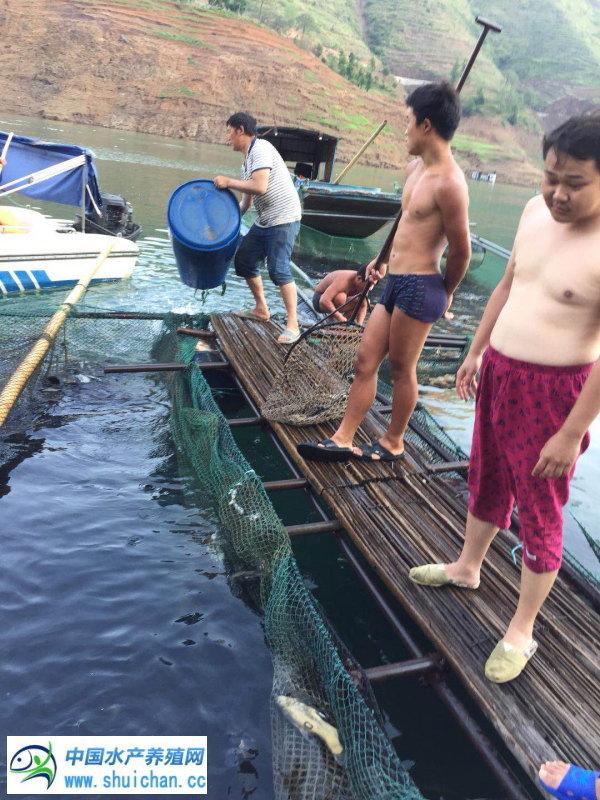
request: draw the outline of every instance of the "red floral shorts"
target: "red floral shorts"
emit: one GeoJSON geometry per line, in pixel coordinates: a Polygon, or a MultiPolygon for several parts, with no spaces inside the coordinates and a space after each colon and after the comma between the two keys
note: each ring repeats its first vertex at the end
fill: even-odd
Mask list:
{"type": "MultiPolygon", "coordinates": [[[[470,495],[468,509],[475,517],[501,528],[508,528],[515,502],[518,509],[524,562],[531,571],[539,573],[558,570],[562,559],[563,506],[568,502],[570,480],[575,468],[562,478],[550,479],[531,476],[532,471],[546,442],[561,428],[577,399],[593,364],[573,366],[548,366],[523,362],[505,356],[489,346],[484,355],[477,394],[475,419],[468,479],[470,495]]],[[[580,454],[589,446],[589,431],[582,441],[580,454]]]]}

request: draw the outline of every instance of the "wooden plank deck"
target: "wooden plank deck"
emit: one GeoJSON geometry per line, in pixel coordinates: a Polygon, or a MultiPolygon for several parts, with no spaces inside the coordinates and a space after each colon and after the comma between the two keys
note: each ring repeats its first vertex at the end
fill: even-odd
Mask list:
{"type": "MultiPolygon", "coordinates": [[[[483,665],[511,616],[518,596],[519,571],[511,559],[509,543],[501,534],[495,539],[483,569],[481,587],[477,592],[454,589],[431,590],[411,583],[407,575],[410,566],[456,558],[462,543],[466,509],[458,491],[447,486],[444,474],[423,478],[426,465],[420,452],[408,443],[404,466],[365,463],[325,464],[304,461],[296,453],[297,442],[325,438],[335,429],[332,424],[298,428],[273,422],[272,428],[316,493],[330,506],[358,549],[404,608],[443,654],[519,762],[533,778],[541,762],[556,757],[597,769],[600,764],[600,614],[561,573],[538,621],[536,631],[539,649],[520,679],[505,685],[494,685],[485,679],[483,665]]],[[[227,315],[211,318],[221,349],[259,409],[280,371],[285,350],[275,342],[276,327],[227,315]]],[[[382,432],[384,419],[374,410],[368,414],[359,433],[359,441],[371,440],[382,432]]]]}

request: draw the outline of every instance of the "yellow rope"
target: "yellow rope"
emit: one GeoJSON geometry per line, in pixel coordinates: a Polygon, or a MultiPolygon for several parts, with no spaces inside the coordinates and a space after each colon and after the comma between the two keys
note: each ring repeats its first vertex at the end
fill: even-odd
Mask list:
{"type": "Polygon", "coordinates": [[[80,299],[86,291],[91,280],[106,260],[115,245],[111,243],[100,253],[94,264],[86,274],[71,291],[49,321],[40,337],[13,373],[0,393],[0,427],[4,424],[10,412],[26,385],[28,380],[44,358],[59,331],[69,315],[73,307],[80,299]]]}

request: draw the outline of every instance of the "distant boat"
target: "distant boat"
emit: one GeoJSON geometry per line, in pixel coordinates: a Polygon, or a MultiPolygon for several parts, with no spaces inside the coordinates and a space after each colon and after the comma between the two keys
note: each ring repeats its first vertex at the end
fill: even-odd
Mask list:
{"type": "Polygon", "coordinates": [[[477,181],[481,181],[490,183],[495,184],[497,176],[497,172],[482,172],[478,170],[473,170],[471,173],[471,179],[477,181]]]}
{"type": "Polygon", "coordinates": [[[75,145],[56,144],[0,132],[0,147],[7,162],[1,173],[0,198],[18,192],[35,198],[73,206],[80,206],[79,228],[47,217],[34,210],[11,205],[0,206],[0,296],[14,293],[75,285],[109,243],[113,245],[112,252],[92,282],[120,280],[131,276],[140,250],[132,240],[140,231],[132,222],[130,206],[122,198],[102,194],[99,188],[92,151],[75,145]],[[88,221],[91,217],[98,221],[91,233],[81,232],[81,228],[91,230],[88,221]]]}

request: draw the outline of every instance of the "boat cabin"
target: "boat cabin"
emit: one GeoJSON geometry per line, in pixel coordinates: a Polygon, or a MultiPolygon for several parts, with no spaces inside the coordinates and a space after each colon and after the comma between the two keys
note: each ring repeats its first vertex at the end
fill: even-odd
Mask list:
{"type": "Polygon", "coordinates": [[[275,147],[285,162],[294,162],[294,174],[299,178],[318,180],[321,164],[325,165],[320,180],[327,182],[331,181],[338,138],[313,130],[297,128],[261,125],[257,127],[257,134],[259,138],[265,139],[275,147]]]}

